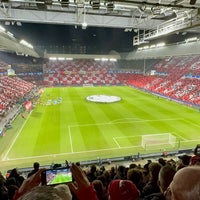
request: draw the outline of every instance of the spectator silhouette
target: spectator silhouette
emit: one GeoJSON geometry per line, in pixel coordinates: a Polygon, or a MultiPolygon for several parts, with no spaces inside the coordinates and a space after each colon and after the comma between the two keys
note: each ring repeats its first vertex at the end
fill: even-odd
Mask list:
{"type": "Polygon", "coordinates": [[[133,182],[136,186],[141,193],[142,191],[142,190],[145,184],[143,181],[143,175],[141,171],[141,170],[134,168],[132,168],[128,170],[127,175],[127,179],[133,182]]]}
{"type": "Polygon", "coordinates": [[[102,182],[100,181],[102,180],[95,180],[91,183],[93,183],[94,189],[95,189],[97,194],[98,200],[108,200],[108,196],[107,191],[102,182]]]}
{"type": "Polygon", "coordinates": [[[145,196],[144,200],[165,200],[164,193],[165,192],[172,181],[174,176],[176,172],[175,168],[174,167],[169,165],[166,165],[162,167],[159,172],[158,182],[157,183],[160,189],[160,192],[156,193],[153,193],[147,196],[145,196]]]}
{"type": "Polygon", "coordinates": [[[161,165],[159,163],[153,162],[151,163],[150,163],[148,167],[149,169],[149,180],[144,187],[142,192],[143,194],[141,195],[146,196],[147,196],[153,193],[161,192],[160,191],[160,190],[157,184],[159,172],[161,168],[161,165]]]}
{"type": "Polygon", "coordinates": [[[0,174],[0,199],[3,200],[8,200],[8,190],[5,185],[5,181],[4,177],[0,174]]]}
{"type": "Polygon", "coordinates": [[[22,182],[23,184],[24,179],[25,178],[21,176],[18,171],[17,168],[14,168],[14,170],[13,168],[7,178],[6,183],[7,186],[12,185],[16,185],[17,187],[21,186],[22,182]]]}
{"type": "Polygon", "coordinates": [[[96,165],[92,165],[89,172],[88,171],[87,176],[90,182],[91,182],[97,179],[97,170],[96,165]]]}
{"type": "Polygon", "coordinates": [[[122,179],[120,180],[125,180],[126,178],[126,170],[125,166],[121,165],[119,166],[118,167],[116,173],[116,174],[113,179],[113,180],[122,179]]]}
{"type": "Polygon", "coordinates": [[[33,168],[35,168],[29,173],[27,177],[29,177],[34,174],[39,170],[40,164],[38,162],[34,162],[33,164],[33,168]]]}

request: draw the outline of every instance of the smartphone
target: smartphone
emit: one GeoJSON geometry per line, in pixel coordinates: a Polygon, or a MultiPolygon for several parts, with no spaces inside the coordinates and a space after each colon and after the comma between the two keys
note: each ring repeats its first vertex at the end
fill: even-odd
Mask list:
{"type": "Polygon", "coordinates": [[[70,170],[70,168],[58,168],[56,169],[48,169],[44,171],[43,172],[41,176],[41,179],[42,185],[54,185],[59,184],[72,182],[72,174],[70,170]]]}

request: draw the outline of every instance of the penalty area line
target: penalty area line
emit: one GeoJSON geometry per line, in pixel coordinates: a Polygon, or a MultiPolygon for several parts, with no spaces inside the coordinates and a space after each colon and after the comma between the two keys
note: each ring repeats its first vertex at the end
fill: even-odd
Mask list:
{"type": "Polygon", "coordinates": [[[37,156],[30,156],[19,158],[11,159],[3,160],[6,161],[15,161],[19,160],[32,159],[40,158],[53,157],[59,156],[72,155],[80,154],[85,153],[83,154],[88,153],[100,152],[105,151],[110,151],[122,149],[128,149],[141,147],[141,145],[137,145],[137,146],[119,147],[104,149],[93,150],[85,151],[75,152],[71,153],[71,152],[66,153],[54,154],[45,155],[37,156]]]}

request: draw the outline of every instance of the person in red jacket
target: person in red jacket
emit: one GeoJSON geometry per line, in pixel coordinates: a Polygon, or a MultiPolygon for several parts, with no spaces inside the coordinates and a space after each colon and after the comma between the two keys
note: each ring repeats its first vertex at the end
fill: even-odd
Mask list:
{"type": "Polygon", "coordinates": [[[78,199],[79,200],[98,200],[96,192],[92,184],[93,183],[90,183],[86,175],[82,169],[78,166],[74,164],[72,164],[71,170],[73,177],[75,181],[74,183],[69,184],[69,187],[71,191],[75,194],[78,199]]]}

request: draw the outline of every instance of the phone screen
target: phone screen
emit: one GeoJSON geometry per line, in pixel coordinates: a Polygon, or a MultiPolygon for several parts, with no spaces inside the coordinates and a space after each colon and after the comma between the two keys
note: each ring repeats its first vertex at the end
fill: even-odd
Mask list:
{"type": "Polygon", "coordinates": [[[43,181],[42,180],[43,184],[48,185],[54,185],[64,183],[72,182],[72,175],[70,169],[71,168],[60,168],[56,169],[49,169],[44,171],[43,178],[42,177],[43,181]]]}

